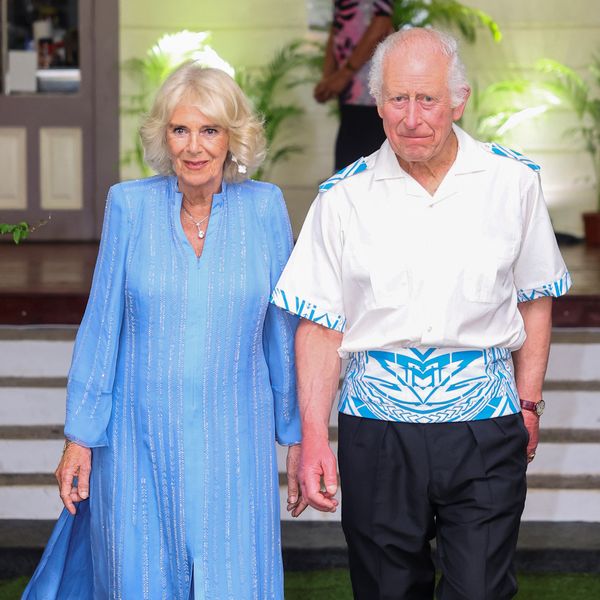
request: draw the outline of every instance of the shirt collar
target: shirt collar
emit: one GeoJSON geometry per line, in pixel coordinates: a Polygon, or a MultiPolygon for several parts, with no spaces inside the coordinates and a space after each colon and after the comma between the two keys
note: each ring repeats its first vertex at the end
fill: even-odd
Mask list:
{"type": "Polygon", "coordinates": [[[455,175],[468,174],[483,171],[487,169],[489,164],[487,160],[489,155],[481,146],[481,143],[476,140],[469,135],[457,125],[453,123],[453,129],[457,137],[459,148],[453,167],[453,171],[455,175]]]}
{"type": "MultiPolygon", "coordinates": [[[[481,148],[479,143],[458,126],[453,124],[453,129],[458,141],[458,150],[456,158],[451,170],[454,175],[473,173],[485,170],[487,165],[486,160],[486,154],[481,148]]],[[[404,178],[409,175],[401,168],[387,138],[376,155],[373,171],[375,180],[398,178],[404,178]]]]}

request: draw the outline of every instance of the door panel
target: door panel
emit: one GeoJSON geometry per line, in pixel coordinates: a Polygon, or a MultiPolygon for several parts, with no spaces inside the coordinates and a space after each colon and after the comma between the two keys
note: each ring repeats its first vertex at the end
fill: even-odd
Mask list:
{"type": "MultiPolygon", "coordinates": [[[[77,37],[80,42],[67,49],[63,47],[61,56],[76,53],[79,69],[77,77],[73,78],[73,65],[45,69],[37,68],[37,92],[0,94],[0,154],[12,153],[11,164],[22,165],[26,173],[25,187],[14,172],[9,186],[0,184],[1,221],[12,222],[24,220],[34,224],[51,216],[51,221],[32,236],[33,240],[94,240],[99,230],[98,215],[101,215],[108,184],[116,181],[118,174],[118,9],[118,0],[78,0],[77,37]],[[107,86],[111,93],[109,101],[97,103],[98,89],[107,86]],[[25,160],[21,141],[15,130],[25,131],[25,160]],[[108,136],[104,133],[97,137],[96,132],[106,127],[114,134],[108,136]],[[108,37],[112,43],[107,54],[105,41],[108,37]],[[102,44],[102,52],[97,52],[97,44],[102,44]],[[103,74],[101,81],[96,79],[99,72],[103,74]],[[74,82],[80,76],[78,89],[74,82]],[[67,73],[66,80],[61,79],[63,73],[67,73]]],[[[38,67],[61,62],[62,58],[48,58],[46,49],[40,50],[40,40],[27,41],[26,33],[21,36],[26,47],[38,43],[38,67]]],[[[8,39],[13,45],[22,43],[8,33],[10,23],[5,22],[3,28],[3,57],[7,56],[8,39]]],[[[63,5],[77,0],[45,0],[42,6],[63,5]]],[[[45,26],[36,21],[37,34],[46,35],[45,26]]],[[[0,0],[5,6],[3,13],[7,18],[6,4],[11,0],[0,0]]],[[[4,63],[4,72],[10,67],[4,63]]],[[[60,47],[60,39],[54,46],[60,47]]]]}

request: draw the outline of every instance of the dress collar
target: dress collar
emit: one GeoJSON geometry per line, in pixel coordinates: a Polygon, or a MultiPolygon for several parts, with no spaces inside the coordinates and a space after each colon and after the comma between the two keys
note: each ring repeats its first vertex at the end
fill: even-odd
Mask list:
{"type": "MultiPolygon", "coordinates": [[[[231,186],[224,180],[222,180],[221,187],[221,192],[213,194],[211,212],[222,207],[225,201],[229,186],[231,186]]],[[[183,195],[179,189],[177,177],[174,174],[169,177],[169,185],[173,195],[180,207],[183,195]]]]}

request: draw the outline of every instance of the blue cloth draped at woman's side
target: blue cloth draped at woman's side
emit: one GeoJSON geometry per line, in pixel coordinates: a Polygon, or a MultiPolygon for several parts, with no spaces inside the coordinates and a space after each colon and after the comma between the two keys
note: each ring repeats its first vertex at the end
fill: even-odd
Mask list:
{"type": "Polygon", "coordinates": [[[76,516],[72,516],[65,508],[62,512],[48,542],[42,559],[23,597],[36,599],[56,598],[62,600],[76,600],[93,597],[92,580],[90,575],[92,571],[92,556],[90,542],[89,500],[79,503],[76,516]]]}
{"type": "Polygon", "coordinates": [[[180,223],[181,196],[174,177],[159,177],[116,185],[109,196],[101,247],[86,315],[78,333],[68,387],[66,436],[93,448],[90,500],[80,504],[76,518],[63,512],[24,599],[52,598],[85,600],[110,598],[179,600],[283,599],[283,584],[279,524],[279,494],[275,439],[285,445],[300,441],[293,367],[294,318],[267,302],[292,247],[291,232],[281,192],[273,185],[258,182],[224,183],[222,193],[215,195],[202,257],[197,259],[180,223]]]}

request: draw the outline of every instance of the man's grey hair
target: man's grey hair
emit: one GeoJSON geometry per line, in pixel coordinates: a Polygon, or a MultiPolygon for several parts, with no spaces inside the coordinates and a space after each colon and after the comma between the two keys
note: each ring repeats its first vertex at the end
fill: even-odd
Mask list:
{"type": "Polygon", "coordinates": [[[372,59],[369,75],[369,86],[370,92],[380,106],[383,101],[383,73],[385,61],[389,54],[400,45],[412,39],[425,39],[438,48],[441,53],[449,58],[448,85],[450,93],[452,108],[456,107],[464,101],[467,95],[469,88],[465,67],[458,54],[458,42],[452,35],[432,28],[410,28],[401,30],[389,36],[378,45],[372,59]]]}

